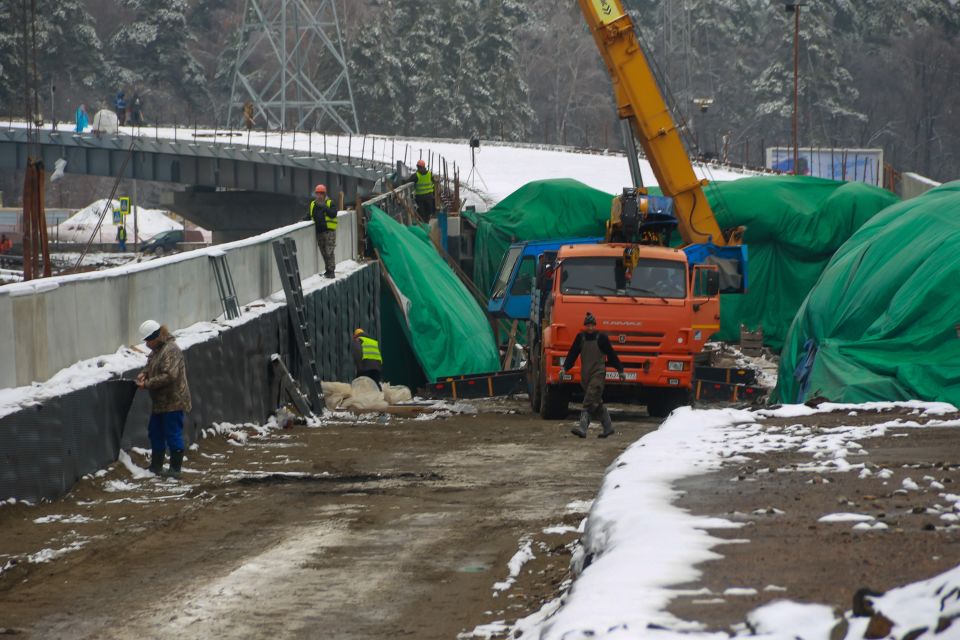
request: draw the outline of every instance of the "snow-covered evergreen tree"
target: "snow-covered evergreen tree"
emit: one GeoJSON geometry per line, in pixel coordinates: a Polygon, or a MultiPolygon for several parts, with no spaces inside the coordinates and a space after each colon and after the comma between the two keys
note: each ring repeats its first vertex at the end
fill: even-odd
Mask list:
{"type": "MultiPolygon", "coordinates": [[[[803,146],[831,145],[836,139],[836,132],[863,121],[865,117],[856,107],[859,94],[852,77],[844,63],[842,41],[832,26],[837,16],[837,9],[825,2],[814,5],[803,5],[800,23],[800,65],[799,80],[800,122],[801,130],[799,144],[803,146]]],[[[769,63],[751,83],[757,100],[754,112],[762,127],[780,137],[785,142],[789,140],[788,132],[793,110],[793,53],[794,15],[790,13],[777,13],[777,18],[769,23],[764,39],[760,44],[762,50],[768,52],[769,63]]]]}
{"type": "Polygon", "coordinates": [[[407,107],[412,99],[407,80],[409,64],[403,57],[401,46],[403,42],[401,30],[409,17],[401,15],[396,0],[373,0],[370,19],[366,21],[346,53],[361,131],[377,133],[396,133],[407,130],[407,107]]]}
{"type": "MultiPolygon", "coordinates": [[[[61,93],[88,92],[111,73],[104,60],[101,41],[96,32],[92,18],[81,0],[38,0],[35,14],[36,60],[41,111],[49,110],[49,86],[54,85],[60,87],[61,93]]],[[[23,17],[19,3],[1,2],[0,7],[0,102],[14,113],[23,112],[23,17]]],[[[64,117],[66,109],[60,104],[60,114],[48,114],[64,117]]]]}
{"type": "Polygon", "coordinates": [[[502,136],[516,140],[524,139],[531,130],[534,116],[529,100],[529,90],[521,69],[516,39],[529,20],[531,14],[525,3],[514,0],[474,0],[464,7],[468,12],[464,17],[466,23],[472,27],[467,34],[467,41],[461,50],[461,59],[467,68],[460,71],[470,73],[464,89],[468,103],[472,108],[467,124],[472,131],[490,137],[502,136]]]}
{"type": "Polygon", "coordinates": [[[122,70],[118,77],[118,90],[126,88],[129,93],[139,90],[149,91],[162,100],[175,96],[196,108],[209,105],[210,99],[206,89],[206,80],[203,70],[191,54],[189,47],[192,37],[186,18],[188,6],[185,0],[121,0],[134,13],[134,19],[120,28],[111,38],[110,47],[117,66],[122,70]]]}

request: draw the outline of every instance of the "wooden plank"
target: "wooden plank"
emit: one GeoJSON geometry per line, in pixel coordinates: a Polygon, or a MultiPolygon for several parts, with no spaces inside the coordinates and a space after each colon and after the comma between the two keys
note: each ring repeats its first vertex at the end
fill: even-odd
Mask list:
{"type": "Polygon", "coordinates": [[[502,370],[506,371],[512,369],[512,364],[514,347],[516,344],[516,337],[519,320],[514,319],[511,325],[508,341],[502,364],[502,370]]]}

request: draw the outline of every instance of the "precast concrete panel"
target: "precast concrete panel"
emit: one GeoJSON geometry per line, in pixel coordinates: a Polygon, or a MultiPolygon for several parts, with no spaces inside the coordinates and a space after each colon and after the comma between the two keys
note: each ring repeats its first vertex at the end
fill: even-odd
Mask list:
{"type": "MultiPolygon", "coordinates": [[[[0,389],[16,386],[17,359],[16,340],[0,339],[0,363],[4,363],[0,368],[0,389]]],[[[14,319],[12,299],[8,296],[0,296],[0,326],[6,334],[15,334],[16,329],[14,319]]]]}
{"type": "Polygon", "coordinates": [[[47,362],[47,343],[45,333],[46,324],[45,305],[40,294],[12,297],[14,317],[14,338],[16,342],[17,386],[47,379],[41,372],[42,364],[47,362]]]}

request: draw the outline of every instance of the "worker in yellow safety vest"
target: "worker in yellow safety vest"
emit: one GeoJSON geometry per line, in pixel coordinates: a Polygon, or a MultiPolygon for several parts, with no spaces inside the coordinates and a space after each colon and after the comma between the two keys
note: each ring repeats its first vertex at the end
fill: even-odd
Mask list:
{"type": "Polygon", "coordinates": [[[332,200],[327,197],[327,190],[325,185],[319,183],[315,188],[315,198],[310,203],[308,219],[314,223],[318,247],[323,258],[325,269],[325,277],[334,279],[336,263],[335,252],[337,223],[337,212],[334,208],[332,200]]]}
{"type": "Polygon", "coordinates": [[[408,178],[406,182],[415,184],[415,198],[418,214],[424,222],[429,222],[430,218],[434,215],[436,210],[435,197],[435,179],[431,171],[427,169],[425,161],[421,158],[417,163],[417,171],[408,178]]]}
{"type": "Polygon", "coordinates": [[[120,253],[121,252],[125,252],[126,248],[127,232],[124,224],[121,224],[118,228],[116,237],[120,253]]]}
{"type": "Polygon", "coordinates": [[[363,329],[357,328],[354,332],[354,336],[351,347],[357,370],[357,377],[370,377],[381,389],[381,376],[383,360],[379,347],[379,342],[373,338],[367,337],[363,329]]]}

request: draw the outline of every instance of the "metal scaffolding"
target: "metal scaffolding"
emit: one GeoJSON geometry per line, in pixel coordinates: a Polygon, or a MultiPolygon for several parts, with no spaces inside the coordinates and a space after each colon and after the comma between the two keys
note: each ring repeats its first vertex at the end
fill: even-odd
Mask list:
{"type": "Polygon", "coordinates": [[[333,0],[247,0],[239,34],[228,115],[228,125],[235,125],[234,117],[244,113],[245,104],[251,117],[244,117],[244,124],[250,129],[259,118],[259,125],[283,129],[290,128],[320,130],[327,128],[355,134],[359,128],[335,4],[333,0]]]}

